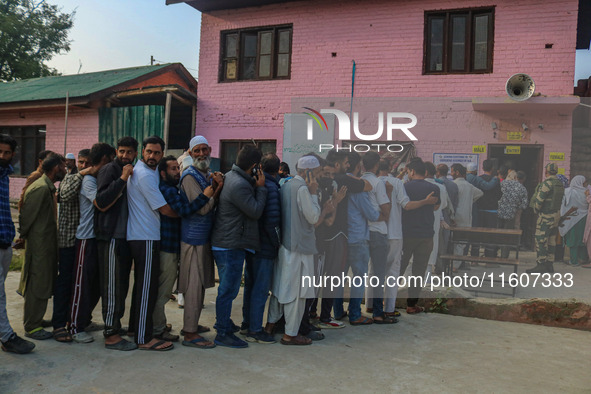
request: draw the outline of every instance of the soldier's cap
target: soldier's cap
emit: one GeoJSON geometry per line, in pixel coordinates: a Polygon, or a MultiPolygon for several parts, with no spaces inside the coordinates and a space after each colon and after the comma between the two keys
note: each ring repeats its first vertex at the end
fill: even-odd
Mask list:
{"type": "Polygon", "coordinates": [[[558,165],[555,163],[548,163],[545,167],[545,169],[548,173],[552,175],[556,175],[558,172],[558,165]]]}

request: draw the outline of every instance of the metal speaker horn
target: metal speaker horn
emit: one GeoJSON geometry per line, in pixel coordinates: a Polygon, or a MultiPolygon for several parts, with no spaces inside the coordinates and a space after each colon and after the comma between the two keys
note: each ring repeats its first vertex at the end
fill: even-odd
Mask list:
{"type": "Polygon", "coordinates": [[[506,92],[510,98],[516,101],[524,101],[530,98],[534,94],[535,88],[535,84],[533,80],[528,74],[519,73],[515,74],[508,79],[506,83],[506,92]]]}

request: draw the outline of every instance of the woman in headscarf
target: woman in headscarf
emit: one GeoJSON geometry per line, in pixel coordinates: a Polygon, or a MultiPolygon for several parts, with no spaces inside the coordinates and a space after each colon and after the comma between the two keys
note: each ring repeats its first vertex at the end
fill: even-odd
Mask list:
{"type": "Polygon", "coordinates": [[[564,240],[564,244],[569,247],[570,253],[570,265],[575,266],[579,266],[579,257],[586,262],[588,257],[586,246],[583,242],[583,238],[585,230],[586,219],[589,207],[585,193],[586,187],[584,186],[585,180],[585,176],[577,175],[571,179],[570,186],[565,191],[561,207],[561,216],[564,216],[572,207],[577,210],[570,214],[567,220],[564,220],[563,224],[559,227],[559,231],[564,240]]]}
{"type": "MultiPolygon", "coordinates": [[[[589,204],[589,208],[587,216],[585,230],[584,234],[583,241],[586,245],[588,254],[588,256],[591,256],[591,186],[588,186],[585,192],[586,198],[587,203],[589,204]]],[[[591,262],[587,262],[589,263],[581,266],[584,268],[591,268],[591,262]]]]}

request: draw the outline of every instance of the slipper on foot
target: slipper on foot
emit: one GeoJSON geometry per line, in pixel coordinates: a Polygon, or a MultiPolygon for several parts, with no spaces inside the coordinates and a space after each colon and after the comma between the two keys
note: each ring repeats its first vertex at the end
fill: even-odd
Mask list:
{"type": "Polygon", "coordinates": [[[373,321],[374,324],[394,324],[398,322],[398,319],[394,318],[386,317],[385,316],[380,319],[378,319],[374,318],[373,321]]]}
{"type": "Polygon", "coordinates": [[[412,307],[407,307],[406,311],[408,315],[409,314],[417,314],[425,311],[425,309],[423,307],[419,306],[416,306],[412,307]]]}
{"type": "Polygon", "coordinates": [[[25,336],[32,339],[39,340],[45,340],[53,337],[52,333],[49,332],[41,328],[36,329],[30,332],[25,332],[25,336]]]}
{"type": "Polygon", "coordinates": [[[203,338],[197,338],[190,341],[186,341],[186,340],[182,341],[182,345],[190,347],[192,347],[204,349],[209,349],[214,348],[216,347],[215,343],[211,343],[207,345],[197,345],[200,343],[209,342],[207,339],[203,338]]]}
{"type": "Polygon", "coordinates": [[[84,331],[82,331],[72,335],[72,338],[75,342],[80,343],[90,343],[94,341],[94,338],[89,334],[84,331]]]}
{"type": "Polygon", "coordinates": [[[370,325],[374,323],[374,320],[370,318],[364,317],[363,316],[356,320],[350,321],[350,323],[352,326],[365,325],[370,325]]]}
{"type": "Polygon", "coordinates": [[[120,339],[122,340],[118,342],[113,344],[105,344],[105,349],[124,351],[129,351],[134,350],[138,348],[137,344],[133,343],[124,339],[120,339]]]}
{"type": "Polygon", "coordinates": [[[54,329],[52,335],[55,340],[59,342],[66,343],[72,342],[73,341],[72,337],[68,331],[63,327],[62,328],[54,329]]]}
{"type": "Polygon", "coordinates": [[[153,344],[152,346],[148,347],[138,347],[139,350],[159,351],[168,351],[173,349],[174,345],[172,343],[168,346],[163,348],[158,348],[158,346],[160,346],[166,343],[166,341],[160,340],[153,344]]]}

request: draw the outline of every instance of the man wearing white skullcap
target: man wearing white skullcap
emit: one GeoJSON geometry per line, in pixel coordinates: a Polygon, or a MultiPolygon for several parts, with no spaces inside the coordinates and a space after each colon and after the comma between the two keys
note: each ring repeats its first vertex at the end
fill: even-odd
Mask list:
{"type": "Polygon", "coordinates": [[[311,339],[298,334],[307,298],[314,298],[314,289],[311,283],[306,281],[314,277],[314,256],[317,252],[314,225],[326,215],[335,209],[333,205],[327,203],[327,208],[321,212],[317,192],[318,188],[317,177],[321,169],[318,159],[313,156],[304,156],[298,160],[296,167],[297,175],[281,187],[282,225],[281,229],[282,241],[273,280],[272,295],[269,306],[267,332],[272,333],[274,325],[284,314],[285,318],[285,333],[280,342],[285,345],[308,345],[312,343],[311,339]]]}
{"type": "Polygon", "coordinates": [[[211,250],[210,237],[214,216],[214,210],[223,186],[223,175],[218,172],[212,174],[209,168],[211,149],[206,138],[199,135],[191,139],[189,145],[189,156],[192,160],[192,164],[183,169],[180,185],[181,193],[191,202],[197,199],[211,185],[214,189],[214,193],[209,200],[201,209],[187,217],[181,218],[181,249],[178,288],[179,293],[183,295],[184,301],[184,323],[183,327],[184,337],[182,344],[189,347],[208,348],[216,346],[198,334],[210,329],[199,325],[200,314],[203,308],[205,289],[215,286],[213,258],[211,250]]]}

